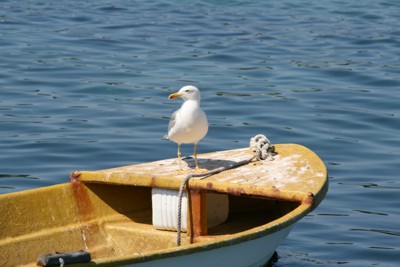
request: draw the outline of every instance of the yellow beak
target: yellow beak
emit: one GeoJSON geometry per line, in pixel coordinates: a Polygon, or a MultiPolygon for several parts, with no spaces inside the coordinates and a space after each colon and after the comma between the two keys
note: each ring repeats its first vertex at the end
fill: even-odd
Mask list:
{"type": "Polygon", "coordinates": [[[177,93],[172,93],[174,94],[170,94],[168,97],[168,99],[171,99],[181,97],[181,94],[177,93]]]}

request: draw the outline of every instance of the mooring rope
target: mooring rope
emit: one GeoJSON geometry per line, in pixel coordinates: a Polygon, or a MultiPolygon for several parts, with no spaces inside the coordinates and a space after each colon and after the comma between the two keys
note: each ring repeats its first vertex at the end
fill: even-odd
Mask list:
{"type": "Polygon", "coordinates": [[[178,195],[178,203],[177,226],[177,238],[176,242],[177,246],[181,246],[182,218],[182,202],[183,194],[185,187],[190,179],[194,177],[202,177],[199,179],[204,179],[210,176],[224,171],[230,169],[245,165],[249,163],[255,159],[259,160],[273,160],[273,156],[275,153],[275,147],[271,143],[267,137],[261,134],[259,134],[250,139],[250,148],[256,153],[248,159],[233,163],[227,166],[218,168],[202,173],[197,173],[187,174],[184,178],[181,184],[178,195]]]}

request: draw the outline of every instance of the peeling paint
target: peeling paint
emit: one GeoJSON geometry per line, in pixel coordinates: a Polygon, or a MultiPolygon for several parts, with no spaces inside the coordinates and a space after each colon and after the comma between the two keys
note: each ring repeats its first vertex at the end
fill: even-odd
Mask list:
{"type": "MultiPolygon", "coordinates": [[[[291,144],[275,144],[276,154],[272,160],[260,161],[253,161],[247,164],[212,175],[204,179],[205,184],[198,184],[199,189],[212,191],[217,189],[222,191],[224,186],[230,186],[233,188],[243,188],[245,185],[248,194],[252,194],[252,190],[256,194],[260,194],[261,190],[267,190],[274,187],[283,192],[288,192],[288,196],[294,192],[298,195],[310,192],[318,192],[323,185],[326,177],[326,169],[322,161],[310,150],[301,145],[291,144]]],[[[117,184],[126,184],[156,187],[168,189],[179,189],[180,185],[186,174],[193,173],[194,158],[182,158],[183,173],[178,171],[179,167],[177,158],[169,159],[94,172],[84,172],[84,176],[83,180],[96,182],[107,182],[117,184]]],[[[252,158],[254,154],[251,149],[247,148],[215,152],[198,155],[200,167],[201,169],[212,170],[217,168],[233,166],[239,162],[246,161],[252,158]]],[[[191,180],[201,180],[198,177],[191,180]]]]}

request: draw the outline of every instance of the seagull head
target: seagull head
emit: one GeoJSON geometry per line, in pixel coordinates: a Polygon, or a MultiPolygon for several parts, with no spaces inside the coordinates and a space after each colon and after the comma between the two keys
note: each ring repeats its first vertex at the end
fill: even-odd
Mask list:
{"type": "Polygon", "coordinates": [[[177,93],[170,94],[168,98],[170,99],[177,98],[182,98],[184,101],[189,100],[198,100],[198,102],[201,98],[199,89],[193,86],[190,85],[182,87],[177,93]]]}

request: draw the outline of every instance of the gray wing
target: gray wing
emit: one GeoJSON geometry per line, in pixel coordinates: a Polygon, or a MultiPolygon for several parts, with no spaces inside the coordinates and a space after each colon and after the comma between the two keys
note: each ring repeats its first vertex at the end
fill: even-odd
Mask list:
{"type": "Polygon", "coordinates": [[[179,110],[176,110],[171,116],[168,127],[168,132],[172,129],[175,124],[175,122],[176,116],[179,110]]]}
{"type": "MultiPolygon", "coordinates": [[[[168,132],[169,134],[170,130],[174,127],[175,123],[176,115],[179,110],[179,109],[175,111],[171,116],[168,126],[168,132]]],[[[168,139],[168,134],[164,136],[164,138],[168,139]]]]}

